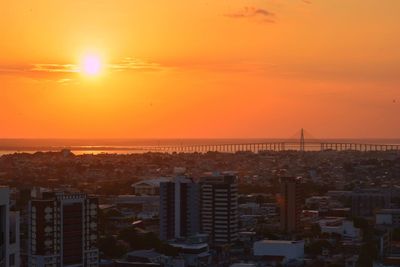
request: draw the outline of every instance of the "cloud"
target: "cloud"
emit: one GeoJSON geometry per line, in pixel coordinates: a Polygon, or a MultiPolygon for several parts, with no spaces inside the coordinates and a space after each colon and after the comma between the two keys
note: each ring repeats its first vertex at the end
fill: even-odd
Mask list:
{"type": "Polygon", "coordinates": [[[143,71],[154,71],[161,70],[162,66],[158,63],[148,62],[133,58],[129,57],[125,58],[121,61],[117,63],[111,64],[108,65],[108,68],[113,71],[126,71],[130,70],[143,71]]]}
{"type": "Polygon", "coordinates": [[[30,71],[35,72],[40,72],[59,73],[74,73],[79,72],[79,68],[77,65],[71,64],[34,64],[30,69],[30,71]]]}
{"type": "Polygon", "coordinates": [[[63,84],[68,83],[72,81],[72,79],[64,78],[63,79],[59,79],[57,82],[61,84],[63,84]]]}
{"type": "Polygon", "coordinates": [[[79,72],[79,67],[74,64],[68,64],[46,63],[36,63],[34,64],[18,65],[14,65],[0,66],[0,74],[11,75],[16,75],[32,77],[39,77],[37,78],[44,77],[60,77],[64,75],[71,75],[79,72]]]}
{"type": "Polygon", "coordinates": [[[250,19],[255,19],[262,22],[266,22],[271,23],[275,22],[275,14],[265,9],[254,7],[245,7],[240,10],[233,13],[225,14],[226,17],[237,19],[245,18],[250,19]]]}
{"type": "Polygon", "coordinates": [[[43,63],[34,64],[6,65],[0,65],[0,75],[4,75],[29,78],[34,80],[49,81],[58,81],[62,80],[64,84],[68,80],[72,79],[76,76],[79,71],[77,65],[71,64],[44,63],[43,63]]]}
{"type": "MultiPolygon", "coordinates": [[[[0,65],[0,75],[11,75],[27,77],[40,80],[43,79],[56,81],[60,83],[67,83],[73,81],[80,72],[80,66],[76,64],[43,63],[34,63],[36,64],[16,65],[0,65]]],[[[104,67],[106,71],[116,72],[131,71],[156,71],[164,68],[159,64],[145,61],[129,57],[127,57],[118,62],[107,64],[104,67]]]]}

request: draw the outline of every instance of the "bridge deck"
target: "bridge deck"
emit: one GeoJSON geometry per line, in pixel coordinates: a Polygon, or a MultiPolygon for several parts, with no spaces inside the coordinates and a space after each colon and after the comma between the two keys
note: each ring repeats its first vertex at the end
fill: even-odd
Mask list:
{"type": "Polygon", "coordinates": [[[138,147],[137,150],[152,152],[202,152],[202,153],[211,151],[220,152],[228,152],[233,153],[243,151],[250,151],[254,152],[267,151],[299,151],[303,149],[306,151],[326,151],[330,150],[339,151],[400,151],[400,144],[373,144],[351,143],[346,143],[314,142],[306,142],[302,145],[298,142],[271,142],[269,143],[255,143],[233,144],[219,144],[187,145],[165,146],[148,146],[138,147]]]}

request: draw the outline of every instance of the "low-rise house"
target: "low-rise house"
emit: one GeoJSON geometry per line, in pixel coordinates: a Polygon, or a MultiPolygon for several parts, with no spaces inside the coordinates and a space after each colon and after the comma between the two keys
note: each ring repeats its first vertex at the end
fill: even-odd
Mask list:
{"type": "Polygon", "coordinates": [[[254,256],[259,257],[264,261],[268,262],[272,264],[286,264],[293,261],[297,261],[301,262],[304,258],[304,240],[296,241],[274,240],[263,240],[261,241],[255,242],[253,246],[253,250],[254,256]]]}
{"type": "Polygon", "coordinates": [[[186,266],[209,266],[211,263],[211,255],[209,251],[209,247],[207,243],[199,243],[179,242],[168,243],[179,250],[179,254],[184,260],[186,264],[186,266]]]}
{"type": "Polygon", "coordinates": [[[384,225],[388,226],[399,227],[400,225],[400,209],[383,209],[376,212],[375,220],[377,225],[384,225]]]}
{"type": "Polygon", "coordinates": [[[131,186],[135,195],[159,195],[160,185],[160,183],[165,182],[170,182],[172,178],[162,177],[160,178],[143,180],[133,184],[131,186]]]}
{"type": "Polygon", "coordinates": [[[344,218],[327,218],[318,221],[322,233],[328,233],[333,234],[331,233],[337,234],[341,236],[344,242],[357,242],[361,240],[361,229],[355,227],[353,221],[347,220],[344,218]]]}

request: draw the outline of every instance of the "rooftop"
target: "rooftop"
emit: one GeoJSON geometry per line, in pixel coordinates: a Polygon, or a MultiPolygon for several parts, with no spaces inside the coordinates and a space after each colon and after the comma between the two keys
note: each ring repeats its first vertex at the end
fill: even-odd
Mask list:
{"type": "Polygon", "coordinates": [[[295,241],[291,240],[262,240],[255,243],[273,244],[295,244],[304,243],[304,241],[302,240],[295,241]]]}
{"type": "Polygon", "coordinates": [[[376,214],[400,214],[400,209],[382,209],[378,211],[377,210],[376,214]]]}
{"type": "Polygon", "coordinates": [[[131,187],[134,187],[141,184],[145,184],[151,186],[159,187],[161,182],[169,182],[173,179],[169,177],[159,177],[161,178],[150,179],[142,180],[138,182],[131,185],[131,187]]]}
{"type": "Polygon", "coordinates": [[[127,253],[126,256],[129,257],[134,257],[145,258],[150,259],[159,257],[161,254],[153,250],[135,250],[137,251],[132,251],[127,253]]]}

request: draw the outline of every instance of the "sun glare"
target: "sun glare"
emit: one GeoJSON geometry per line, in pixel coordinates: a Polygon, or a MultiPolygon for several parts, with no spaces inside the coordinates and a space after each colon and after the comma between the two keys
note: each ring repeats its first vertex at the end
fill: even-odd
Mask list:
{"type": "Polygon", "coordinates": [[[83,73],[90,76],[94,76],[99,74],[101,70],[102,65],[99,57],[95,55],[86,55],[83,60],[82,67],[83,73]]]}

